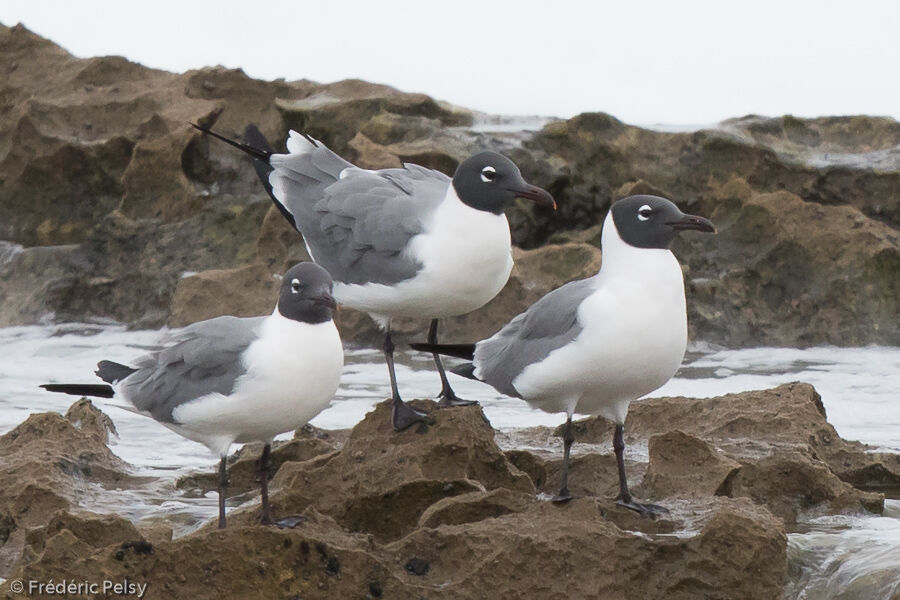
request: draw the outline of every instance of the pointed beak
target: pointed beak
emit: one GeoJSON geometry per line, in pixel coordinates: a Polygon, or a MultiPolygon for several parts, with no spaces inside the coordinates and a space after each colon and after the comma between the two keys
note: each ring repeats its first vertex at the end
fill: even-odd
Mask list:
{"type": "Polygon", "coordinates": [[[539,206],[549,206],[556,210],[557,206],[551,194],[545,190],[539,187],[525,183],[524,186],[509,189],[518,197],[524,198],[532,201],[539,206]]]}
{"type": "Polygon", "coordinates": [[[665,223],[677,231],[689,230],[693,230],[710,233],[716,233],[716,230],[713,224],[707,219],[699,216],[689,215],[683,215],[681,219],[665,223]]]}
{"type": "Polygon", "coordinates": [[[336,301],[332,295],[328,293],[323,293],[322,295],[318,296],[313,299],[314,303],[320,305],[329,307],[332,310],[336,310],[338,306],[336,301]]]}

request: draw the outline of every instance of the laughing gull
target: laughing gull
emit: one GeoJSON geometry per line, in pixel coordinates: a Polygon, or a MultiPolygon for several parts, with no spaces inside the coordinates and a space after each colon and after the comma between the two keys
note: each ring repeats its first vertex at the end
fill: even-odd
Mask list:
{"type": "Polygon", "coordinates": [[[658,196],[641,195],[629,197],[614,203],[605,219],[602,231],[602,266],[595,276],[566,284],[549,293],[509,322],[496,335],[472,345],[412,344],[415,349],[461,357],[472,361],[453,370],[459,374],[488,383],[503,394],[524,399],[532,406],[548,412],[567,412],[564,430],[564,468],[561,488],[554,500],[565,501],[572,497],[567,486],[570,449],[573,441],[572,413],[599,415],[615,423],[613,446],[617,461],[620,491],[616,501],[621,505],[651,517],[665,508],[633,501],[629,492],[624,467],[624,423],[629,403],[659,388],[677,372],[686,350],[687,324],[683,276],[679,263],[668,247],[679,230],[715,231],[708,219],[684,214],[671,202],[658,196]]]}
{"type": "MultiPolygon", "coordinates": [[[[301,233],[312,260],[325,267],[335,280],[334,296],[343,305],[368,313],[385,332],[383,350],[389,371],[392,394],[392,425],[399,431],[425,418],[405,404],[399,395],[394,368],[391,320],[398,317],[431,319],[428,341],[437,344],[438,319],[470,313],[486,304],[505,286],[513,266],[509,225],[503,210],[518,196],[542,206],[556,206],[551,194],[526,182],[512,160],[493,152],[482,152],[460,163],[452,179],[437,171],[406,163],[403,167],[370,171],[354,166],[311,137],[290,131],[286,154],[274,153],[262,134],[254,126],[247,127],[244,144],[227,138],[199,125],[193,126],[251,155],[262,182],[281,213],[301,233]]],[[[472,404],[458,399],[449,384],[439,354],[432,354],[441,380],[440,405],[472,404]]]]}
{"type": "Polygon", "coordinates": [[[41,386],[49,391],[109,398],[117,395],[127,400],[134,411],[150,417],[184,437],[204,444],[219,457],[219,528],[225,528],[226,457],[232,443],[264,442],[264,448],[257,464],[260,478],[263,524],[271,524],[267,485],[272,438],[302,426],[327,407],[337,389],[343,365],[343,352],[340,337],[331,317],[336,302],[332,296],[332,279],[323,268],[313,263],[301,263],[288,270],[283,279],[277,306],[270,316],[249,318],[225,316],[198,322],[172,334],[165,342],[166,348],[138,359],[132,367],[109,361],[100,361],[96,373],[107,385],[49,384],[41,386]]]}

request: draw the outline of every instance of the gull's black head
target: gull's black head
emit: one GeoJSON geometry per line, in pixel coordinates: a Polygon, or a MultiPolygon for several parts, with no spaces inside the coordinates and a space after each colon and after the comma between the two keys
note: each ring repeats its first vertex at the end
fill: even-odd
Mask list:
{"type": "Polygon", "coordinates": [[[528,184],[523,178],[517,166],[509,159],[497,153],[491,152],[482,152],[466,160],[459,165],[454,175],[452,183],[460,200],[470,207],[496,214],[502,214],[506,207],[517,197],[529,199],[542,206],[551,206],[555,209],[556,205],[551,195],[541,188],[528,184]]]}
{"type": "Polygon", "coordinates": [[[621,239],[633,247],[645,248],[667,249],[677,233],[683,230],[694,230],[704,232],[715,232],[715,228],[710,221],[702,217],[684,214],[675,204],[664,198],[651,195],[638,195],[625,198],[614,203],[611,208],[612,218],[621,239]]]}
{"type": "Polygon", "coordinates": [[[331,320],[333,311],[336,307],[336,303],[331,294],[332,290],[332,278],[324,268],[311,262],[304,262],[291,267],[285,274],[282,281],[278,305],[278,310],[281,315],[292,320],[308,323],[323,323],[331,320]]]}

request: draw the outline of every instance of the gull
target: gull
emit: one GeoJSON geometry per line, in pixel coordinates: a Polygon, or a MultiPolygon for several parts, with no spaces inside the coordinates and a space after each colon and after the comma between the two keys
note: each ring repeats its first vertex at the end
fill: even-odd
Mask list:
{"type": "MultiPolygon", "coordinates": [[[[312,260],[326,268],[335,280],[334,295],[340,304],[368,313],[385,332],[383,351],[388,368],[392,395],[392,425],[397,432],[426,418],[403,402],[397,387],[390,324],[395,317],[431,319],[428,340],[436,345],[439,319],[473,312],[494,298],[507,283],[513,264],[509,224],[503,211],[518,197],[555,208],[551,194],[526,182],[513,161],[495,152],[481,152],[460,163],[453,177],[408,162],[401,168],[366,170],[352,165],[312,137],[290,131],[285,154],[275,153],[255,126],[247,127],[244,143],[232,140],[195,123],[194,127],[252,155],[257,173],[279,211],[301,233],[312,260]]],[[[440,406],[472,404],[459,399],[452,390],[439,355],[432,354],[441,380],[440,406]]]]}
{"type": "Polygon", "coordinates": [[[687,335],[686,305],[682,271],[669,246],[679,230],[714,232],[714,226],[705,218],[684,214],[671,201],[657,196],[637,195],[614,202],[604,221],[601,240],[602,262],[599,272],[590,278],[570,282],[542,297],[491,337],[473,344],[440,345],[431,343],[413,344],[413,348],[471,360],[453,372],[487,383],[503,394],[525,400],[530,406],[549,412],[565,412],[567,417],[563,433],[564,463],[561,489],[553,500],[563,502],[572,498],[568,488],[569,453],[573,443],[572,416],[576,413],[602,416],[615,424],[613,446],[617,462],[619,485],[618,504],[651,517],[665,510],[660,506],[635,502],[629,492],[624,465],[624,425],[629,403],[663,386],[679,369],[686,349],[687,335]]]}
{"type": "Polygon", "coordinates": [[[48,391],[105,398],[124,397],[133,411],[149,417],[186,438],[206,445],[219,459],[219,528],[225,528],[226,456],[233,443],[263,442],[264,446],[258,463],[261,491],[261,524],[272,524],[268,495],[268,477],[271,443],[276,435],[299,428],[327,407],[337,389],[343,365],[343,352],[340,337],[331,316],[336,306],[332,293],[332,279],[323,268],[308,261],[291,267],[282,279],[277,306],[270,316],[246,318],[223,316],[194,323],[168,336],[162,349],[144,356],[130,366],[106,360],[99,362],[96,374],[105,384],[44,384],[48,391]]]}

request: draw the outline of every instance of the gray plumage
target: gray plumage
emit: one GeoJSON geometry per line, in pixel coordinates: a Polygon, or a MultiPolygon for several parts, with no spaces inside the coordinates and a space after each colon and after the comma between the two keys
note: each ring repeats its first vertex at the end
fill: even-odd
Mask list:
{"type": "Polygon", "coordinates": [[[525,368],[544,359],[553,351],[571,342],[578,336],[582,329],[577,320],[578,307],[596,288],[596,279],[590,278],[568,283],[547,294],[525,311],[517,316],[492,337],[476,344],[473,360],[476,377],[492,386],[503,394],[521,398],[521,394],[515,389],[513,382],[525,368]]]}
{"type": "Polygon", "coordinates": [[[390,285],[413,277],[423,265],[403,253],[411,239],[424,231],[426,221],[443,199],[451,182],[450,178],[439,172],[408,163],[404,167],[370,171],[355,167],[320,144],[308,152],[272,156],[269,178],[275,199],[292,214],[314,260],[327,269],[335,281],[347,284],[376,283],[390,285]]]}
{"type": "Polygon", "coordinates": [[[138,359],[134,364],[135,372],[122,380],[120,391],[139,411],[148,413],[158,422],[177,423],[172,413],[178,406],[211,393],[231,394],[238,378],[245,373],[240,354],[257,338],[259,328],[266,317],[243,318],[223,316],[196,323],[185,328],[164,341],[168,347],[138,359]]]}

